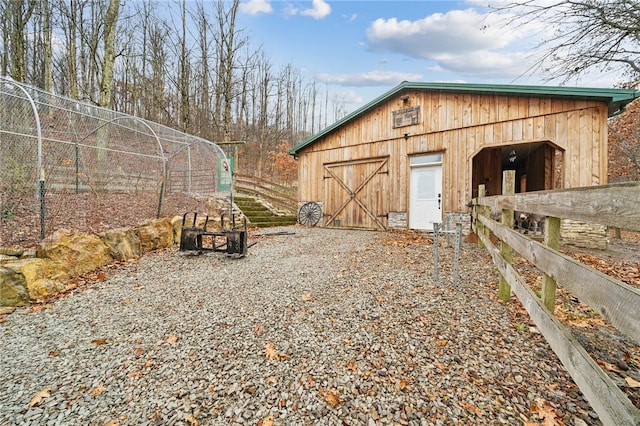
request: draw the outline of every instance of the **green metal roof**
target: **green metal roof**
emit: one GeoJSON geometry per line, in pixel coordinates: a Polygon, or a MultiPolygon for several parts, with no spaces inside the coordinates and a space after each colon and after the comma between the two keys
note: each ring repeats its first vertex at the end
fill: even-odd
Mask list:
{"type": "Polygon", "coordinates": [[[315,142],[319,139],[352,120],[372,108],[401,92],[407,90],[440,91],[447,92],[481,94],[497,94],[534,97],[563,98],[572,98],[584,100],[599,100],[607,103],[610,117],[619,114],[627,104],[640,97],[640,93],[632,89],[583,88],[579,87],[508,85],[478,84],[445,83],[410,82],[405,81],[399,85],[329,126],[323,130],[303,141],[289,151],[289,155],[296,155],[302,150],[315,142]]]}

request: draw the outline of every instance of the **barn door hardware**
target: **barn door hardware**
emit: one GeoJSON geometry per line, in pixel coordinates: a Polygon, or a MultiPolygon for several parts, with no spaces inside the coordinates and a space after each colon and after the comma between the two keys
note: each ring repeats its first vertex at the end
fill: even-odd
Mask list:
{"type": "Polygon", "coordinates": [[[440,211],[441,207],[441,193],[438,193],[438,208],[440,211]]]}
{"type": "Polygon", "coordinates": [[[389,219],[388,218],[389,214],[387,213],[383,214],[377,215],[377,217],[381,217],[389,219]]]}
{"type": "Polygon", "coordinates": [[[389,174],[389,170],[387,169],[388,170],[378,172],[378,174],[387,174],[387,175],[389,174]]]}

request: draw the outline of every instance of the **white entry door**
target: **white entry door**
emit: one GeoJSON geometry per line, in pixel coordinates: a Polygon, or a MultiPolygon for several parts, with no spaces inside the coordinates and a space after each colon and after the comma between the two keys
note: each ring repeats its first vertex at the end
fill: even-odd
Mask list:
{"type": "Polygon", "coordinates": [[[435,154],[424,156],[411,158],[410,190],[409,211],[409,227],[412,229],[433,230],[433,222],[442,222],[442,154],[435,154]]]}

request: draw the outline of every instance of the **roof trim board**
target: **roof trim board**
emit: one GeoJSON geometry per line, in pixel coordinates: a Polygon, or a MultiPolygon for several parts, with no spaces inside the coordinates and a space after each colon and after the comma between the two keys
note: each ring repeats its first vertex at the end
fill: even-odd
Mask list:
{"type": "Polygon", "coordinates": [[[288,154],[296,156],[302,150],[315,142],[319,139],[359,116],[365,112],[400,92],[407,90],[438,91],[461,93],[509,95],[536,97],[565,98],[570,97],[585,100],[600,100],[607,102],[610,117],[621,113],[627,104],[640,97],[640,93],[633,89],[584,88],[580,87],[550,86],[504,85],[482,84],[447,83],[411,82],[406,81],[344,117],[318,133],[308,138],[290,150],[288,154]]]}

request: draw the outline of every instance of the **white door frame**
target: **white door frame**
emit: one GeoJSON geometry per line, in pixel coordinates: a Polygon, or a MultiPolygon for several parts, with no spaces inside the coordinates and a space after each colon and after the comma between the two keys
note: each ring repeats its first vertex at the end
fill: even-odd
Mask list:
{"type": "MultiPolygon", "coordinates": [[[[442,177],[443,153],[436,153],[410,157],[409,192],[409,228],[414,229],[433,230],[433,222],[442,222],[442,208],[443,204],[442,177]],[[432,176],[432,181],[428,182],[426,187],[418,188],[417,185],[420,171],[427,172],[432,176]]],[[[422,176],[429,176],[425,174],[422,176]]]]}

